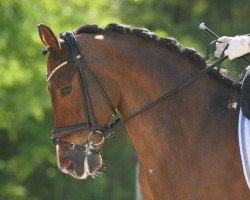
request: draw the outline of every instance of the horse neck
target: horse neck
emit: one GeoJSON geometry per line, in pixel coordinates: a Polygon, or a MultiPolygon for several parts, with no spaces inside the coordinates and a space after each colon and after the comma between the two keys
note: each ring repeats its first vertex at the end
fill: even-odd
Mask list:
{"type": "MultiPolygon", "coordinates": [[[[207,121],[216,123],[220,125],[226,121],[235,122],[227,126],[224,131],[215,131],[219,128],[215,126],[213,131],[218,134],[217,139],[220,140],[220,133],[222,135],[228,131],[228,134],[232,133],[231,129],[235,130],[236,118],[235,108],[229,109],[229,104],[237,101],[238,96],[238,92],[233,89],[229,86],[212,77],[212,75],[206,75],[187,87],[163,101],[154,107],[141,114],[126,124],[128,132],[136,148],[141,156],[148,156],[144,154],[149,150],[156,151],[155,145],[161,145],[160,149],[166,153],[173,144],[178,145],[182,145],[185,140],[185,145],[192,144],[203,132],[200,130],[207,121]],[[178,133],[177,135],[172,133],[178,133]]],[[[197,74],[202,69],[195,62],[191,62],[190,59],[182,57],[180,54],[149,42],[145,42],[139,39],[132,37],[127,37],[121,48],[123,51],[122,57],[120,57],[121,63],[117,65],[122,73],[121,83],[122,103],[119,109],[122,115],[126,117],[141,109],[143,107],[177,86],[184,81],[197,74]]],[[[212,138],[208,138],[207,143],[211,142],[212,138]]],[[[160,156],[163,154],[154,152],[160,156]]]]}
{"type": "MultiPolygon", "coordinates": [[[[168,49],[155,44],[151,42],[146,42],[133,36],[123,36],[120,40],[117,49],[119,60],[114,60],[115,66],[121,72],[120,83],[122,98],[119,109],[121,113],[125,118],[129,116],[180,84],[183,81],[189,78],[193,75],[197,73],[200,69],[188,60],[183,58],[177,53],[168,49]]],[[[151,138],[157,138],[155,135],[159,130],[167,128],[162,125],[157,125],[158,109],[153,108],[144,113],[139,115],[126,125],[132,140],[134,141],[135,146],[137,146],[137,140],[143,139],[144,137],[151,138]]],[[[165,106],[175,101],[173,97],[171,97],[167,100],[154,107],[165,106]]],[[[166,114],[161,113],[161,117],[166,118],[166,114]]],[[[144,144],[147,145],[146,140],[144,140],[144,144]]],[[[166,113],[169,112],[166,107],[166,113]]]]}
{"type": "MultiPolygon", "coordinates": [[[[150,103],[164,94],[178,86],[183,82],[195,75],[203,68],[194,65],[196,64],[190,61],[190,60],[183,57],[178,53],[170,49],[159,46],[152,42],[146,42],[138,38],[129,36],[125,37],[124,36],[119,48],[122,49],[122,53],[118,57],[120,58],[118,63],[115,65],[121,75],[119,79],[120,81],[120,87],[122,95],[122,103],[119,108],[120,111],[124,117],[129,116],[139,110],[146,105],[150,103]]],[[[118,61],[114,61],[115,64],[118,61]]]]}
{"type": "MultiPolygon", "coordinates": [[[[201,69],[193,62],[172,50],[159,46],[152,42],[146,42],[141,39],[134,36],[121,34],[110,33],[104,35],[104,39],[99,41],[92,35],[84,35],[81,47],[87,60],[87,64],[91,67],[110,97],[115,106],[117,106],[121,113],[125,118],[139,110],[146,105],[161,96],[192,76],[198,73],[201,69]]],[[[217,118],[223,117],[215,112],[220,112],[220,106],[216,108],[216,101],[224,98],[224,93],[230,96],[232,92],[230,88],[225,87],[209,76],[205,76],[186,88],[166,99],[162,102],[125,124],[132,141],[139,153],[141,155],[150,148],[154,151],[160,148],[154,148],[155,145],[160,145],[162,151],[167,152],[171,145],[176,142],[178,135],[172,133],[177,133],[183,137],[192,136],[198,132],[195,123],[205,123],[205,121],[196,122],[195,120],[201,120],[194,116],[201,113],[209,113],[203,118],[210,121],[206,117],[217,118]],[[193,134],[188,131],[183,131],[183,129],[193,129],[193,134]],[[206,110],[211,105],[211,112],[206,110]]],[[[186,141],[192,143],[192,141],[188,140],[186,141]]],[[[232,128],[230,125],[226,127],[232,128]]],[[[161,152],[157,155],[161,156],[161,152]]],[[[180,141],[185,141],[181,138],[180,141]]]]}

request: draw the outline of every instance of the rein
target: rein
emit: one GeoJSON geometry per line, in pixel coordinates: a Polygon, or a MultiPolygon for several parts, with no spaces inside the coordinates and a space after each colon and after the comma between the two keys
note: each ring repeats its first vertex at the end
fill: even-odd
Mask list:
{"type": "MultiPolygon", "coordinates": [[[[129,116],[127,118],[123,119],[119,122],[110,127],[109,131],[111,131],[120,126],[124,124],[130,120],[134,118],[138,115],[153,107],[154,106],[177,92],[181,90],[185,87],[189,85],[214,68],[219,65],[225,60],[227,59],[227,57],[223,57],[223,58],[218,59],[215,63],[205,68],[197,74],[192,76],[192,77],[181,83],[176,87],[171,90],[165,94],[147,105],[129,116]]],[[[108,133],[104,130],[103,134],[105,135],[108,133]]]]}
{"type": "Polygon", "coordinates": [[[69,63],[75,63],[76,68],[77,70],[82,97],[85,107],[86,123],[79,124],[62,127],[56,127],[52,129],[52,134],[51,138],[53,142],[53,144],[65,146],[66,148],[73,149],[84,149],[84,145],[76,145],[72,143],[63,142],[63,141],[58,140],[62,137],[78,132],[86,130],[90,130],[89,138],[89,142],[95,145],[99,145],[103,142],[104,138],[110,136],[113,132],[114,129],[126,123],[130,120],[154,106],[192,83],[227,59],[227,57],[223,57],[218,59],[215,63],[205,68],[195,75],[186,80],[181,83],[176,87],[169,91],[165,94],[124,119],[121,117],[113,105],[111,101],[103,89],[100,83],[93,74],[88,67],[84,61],[84,57],[80,52],[77,46],[77,42],[75,37],[72,32],[63,32],[60,36],[68,45],[73,57],[68,59],[56,67],[47,77],[47,81],[50,81],[55,73],[60,69],[65,66],[69,63]],[[97,124],[93,110],[91,102],[87,84],[85,76],[85,71],[89,74],[94,81],[102,95],[105,99],[111,110],[113,114],[114,120],[102,127],[97,124]],[[96,133],[101,134],[103,138],[101,141],[96,144],[92,142],[90,136],[96,133]]]}

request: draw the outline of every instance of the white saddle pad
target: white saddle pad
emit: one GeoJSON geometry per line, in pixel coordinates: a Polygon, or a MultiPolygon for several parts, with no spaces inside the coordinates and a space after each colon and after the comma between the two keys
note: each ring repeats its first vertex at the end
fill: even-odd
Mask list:
{"type": "Polygon", "coordinates": [[[239,114],[238,128],[239,144],[241,157],[243,168],[244,173],[247,184],[250,190],[250,120],[245,117],[242,113],[242,112],[241,108],[239,114]]]}

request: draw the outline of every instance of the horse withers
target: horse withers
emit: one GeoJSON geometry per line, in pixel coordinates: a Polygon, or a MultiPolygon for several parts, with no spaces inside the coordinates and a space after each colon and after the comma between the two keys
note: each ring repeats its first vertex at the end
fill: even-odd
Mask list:
{"type": "MultiPolygon", "coordinates": [[[[195,50],[183,47],[172,38],[160,38],[155,34],[143,28],[131,28],[115,24],[111,24],[104,28],[94,25],[81,26],[73,33],[69,32],[63,33],[60,37],[56,37],[49,27],[41,24],[38,27],[41,40],[49,53],[47,68],[47,78],[53,106],[55,127],[52,132],[52,139],[56,146],[57,158],[57,163],[60,169],[76,178],[81,179],[96,175],[102,164],[102,160],[100,152],[105,138],[113,128],[109,121],[112,115],[116,115],[118,110],[125,120],[176,87],[206,67],[206,62],[195,50]]],[[[206,75],[147,110],[132,118],[125,125],[129,135],[139,155],[139,179],[142,199],[147,200],[170,199],[201,200],[245,200],[250,198],[250,194],[243,176],[238,145],[237,132],[239,85],[222,76],[218,71],[213,70],[206,75]]],[[[120,124],[120,119],[113,124],[120,124]]]]}

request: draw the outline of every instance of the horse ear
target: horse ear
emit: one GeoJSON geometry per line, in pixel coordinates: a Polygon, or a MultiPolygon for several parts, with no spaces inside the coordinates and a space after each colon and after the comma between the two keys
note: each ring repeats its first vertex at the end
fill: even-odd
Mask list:
{"type": "Polygon", "coordinates": [[[60,43],[59,42],[52,30],[47,26],[43,24],[40,24],[36,27],[38,27],[39,35],[42,42],[46,47],[52,47],[50,48],[57,50],[55,51],[60,51],[61,49],[60,43]]]}

